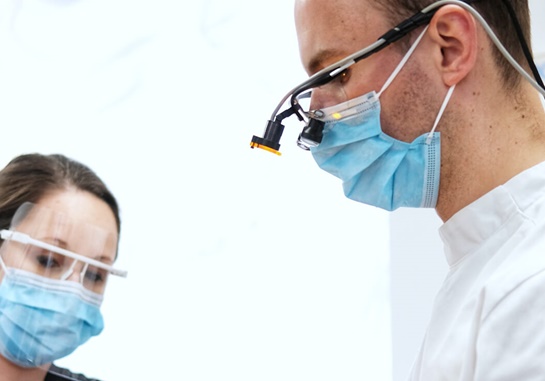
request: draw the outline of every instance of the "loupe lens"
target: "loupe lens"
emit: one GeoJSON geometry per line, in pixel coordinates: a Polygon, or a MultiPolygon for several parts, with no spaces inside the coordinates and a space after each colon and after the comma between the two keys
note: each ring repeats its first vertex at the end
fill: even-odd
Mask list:
{"type": "Polygon", "coordinates": [[[315,146],[318,145],[313,142],[310,142],[301,137],[301,133],[298,137],[297,142],[297,146],[302,149],[308,151],[310,150],[310,148],[315,146]]]}
{"type": "Polygon", "coordinates": [[[308,150],[312,147],[318,146],[321,143],[323,135],[323,131],[325,123],[316,119],[310,118],[307,126],[303,130],[299,136],[297,143],[300,148],[308,150]]]}

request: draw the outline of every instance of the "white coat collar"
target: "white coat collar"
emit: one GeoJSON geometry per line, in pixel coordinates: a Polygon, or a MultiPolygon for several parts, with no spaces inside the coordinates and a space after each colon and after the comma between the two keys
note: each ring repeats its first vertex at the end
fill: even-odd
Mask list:
{"type": "Polygon", "coordinates": [[[448,264],[452,266],[469,254],[477,250],[501,228],[509,222],[514,228],[524,221],[536,217],[526,215],[525,211],[539,198],[544,196],[545,190],[545,161],[517,175],[504,184],[494,189],[458,212],[445,223],[439,230],[440,235],[444,243],[445,253],[448,264]]]}

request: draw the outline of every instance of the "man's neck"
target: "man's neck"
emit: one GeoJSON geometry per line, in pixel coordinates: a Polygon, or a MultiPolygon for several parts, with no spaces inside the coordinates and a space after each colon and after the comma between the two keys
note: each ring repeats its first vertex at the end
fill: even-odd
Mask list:
{"type": "Polygon", "coordinates": [[[452,117],[441,136],[445,143],[442,158],[440,193],[436,210],[440,218],[445,221],[463,208],[498,186],[503,184],[513,177],[527,169],[545,160],[545,113],[539,96],[533,88],[524,84],[518,96],[495,97],[493,102],[491,96],[474,92],[464,95],[465,102],[460,109],[470,111],[454,113],[457,117],[452,117]]]}

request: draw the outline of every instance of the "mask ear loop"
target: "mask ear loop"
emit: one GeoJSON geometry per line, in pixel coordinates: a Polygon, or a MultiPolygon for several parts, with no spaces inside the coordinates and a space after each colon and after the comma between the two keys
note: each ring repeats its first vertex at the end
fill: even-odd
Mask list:
{"type": "Polygon", "coordinates": [[[434,133],[445,110],[449,102],[453,92],[456,86],[456,84],[451,86],[447,92],[447,93],[436,118],[432,129],[428,135],[426,139],[426,143],[428,146],[431,142],[434,133]]]}
{"type": "Polygon", "coordinates": [[[87,272],[89,265],[88,263],[85,263],[80,273],[80,282],[82,286],[84,285],[84,281],[86,272],[87,272]]]}
{"type": "Polygon", "coordinates": [[[1,256],[0,257],[0,266],[4,271],[5,276],[7,273],[8,275],[8,269],[3,260],[1,256]]]}
{"type": "Polygon", "coordinates": [[[388,78],[383,86],[377,95],[378,98],[380,98],[381,94],[386,90],[396,77],[405,65],[408,60],[420,42],[423,37],[429,26],[427,25],[407,52],[400,62],[396,67],[392,73],[388,78]]]}

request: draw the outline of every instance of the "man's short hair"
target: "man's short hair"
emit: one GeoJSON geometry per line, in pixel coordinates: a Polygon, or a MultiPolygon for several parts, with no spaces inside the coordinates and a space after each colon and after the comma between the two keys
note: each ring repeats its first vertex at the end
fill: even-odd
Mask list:
{"type": "MultiPolygon", "coordinates": [[[[508,9],[504,2],[507,1],[511,4],[521,28],[525,39],[529,47],[531,42],[531,27],[529,7],[527,0],[474,0],[469,2],[478,11],[491,27],[494,32],[510,54],[525,68],[528,69],[528,65],[525,58],[513,21],[510,17],[508,9]]],[[[435,0],[375,0],[376,7],[386,12],[386,14],[391,20],[393,26],[408,17],[420,11],[427,6],[435,2],[435,0]]],[[[520,82],[521,77],[512,66],[505,58],[497,48],[493,49],[494,58],[505,81],[505,84],[508,89],[514,89],[520,82]]]]}

